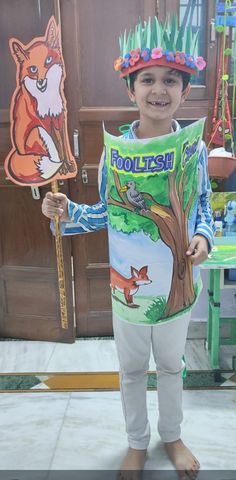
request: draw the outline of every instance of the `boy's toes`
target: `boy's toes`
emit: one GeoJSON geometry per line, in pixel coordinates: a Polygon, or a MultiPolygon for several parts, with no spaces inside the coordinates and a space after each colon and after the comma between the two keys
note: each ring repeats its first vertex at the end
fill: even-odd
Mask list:
{"type": "Polygon", "coordinates": [[[189,470],[186,471],[186,474],[188,479],[190,478],[191,480],[195,480],[197,478],[199,471],[199,466],[198,462],[194,461],[194,462],[189,470]]]}
{"type": "Polygon", "coordinates": [[[177,465],[178,475],[180,480],[194,480],[196,479],[199,472],[200,464],[194,457],[185,470],[183,470],[183,465],[177,465]]]}
{"type": "Polygon", "coordinates": [[[199,468],[200,470],[200,464],[196,457],[194,455],[193,457],[194,463],[194,467],[196,464],[198,470],[199,468]]]}

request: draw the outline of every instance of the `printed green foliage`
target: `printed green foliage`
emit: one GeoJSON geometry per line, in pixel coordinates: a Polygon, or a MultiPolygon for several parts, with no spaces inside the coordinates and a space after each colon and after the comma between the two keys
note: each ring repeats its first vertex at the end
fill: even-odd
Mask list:
{"type": "Polygon", "coordinates": [[[167,297],[162,296],[158,296],[154,301],[149,307],[145,313],[147,318],[148,318],[150,325],[151,323],[155,324],[158,322],[156,321],[165,317],[165,311],[167,303],[166,298],[167,297]]]}
{"type": "MultiPolygon", "coordinates": [[[[126,233],[131,233],[143,231],[147,235],[154,241],[158,241],[159,237],[158,228],[154,222],[140,214],[138,210],[132,212],[116,205],[109,205],[109,218],[112,228],[117,229],[117,224],[119,224],[119,231],[126,233]],[[120,216],[119,222],[117,222],[117,216],[120,216]]],[[[170,207],[169,196],[169,186],[167,174],[163,173],[162,175],[156,176],[151,175],[140,179],[136,178],[135,181],[137,190],[143,194],[148,209],[153,205],[164,206],[170,207]]],[[[185,209],[193,192],[194,178],[196,178],[196,170],[192,167],[192,163],[190,162],[186,165],[184,174],[185,178],[185,184],[183,194],[183,208],[185,209]]],[[[113,176],[111,176],[111,180],[113,183],[111,187],[111,197],[119,202],[120,198],[115,185],[113,176]]],[[[182,176],[180,172],[175,178],[175,185],[178,193],[179,185],[182,176]]],[[[125,175],[125,181],[127,182],[134,179],[132,175],[125,175]]],[[[191,216],[192,211],[190,210],[189,216],[191,216]]],[[[194,195],[197,196],[197,190],[194,195]]]]}
{"type": "Polygon", "coordinates": [[[139,215],[135,212],[130,212],[126,210],[110,204],[109,211],[109,220],[111,227],[121,232],[129,234],[142,231],[154,241],[157,241],[159,238],[158,228],[153,222],[141,215],[139,215]],[[119,218],[119,222],[117,222],[117,217],[119,218]],[[118,229],[117,224],[120,224],[118,229]]]}
{"type": "Polygon", "coordinates": [[[110,225],[114,229],[125,233],[142,232],[150,237],[153,241],[157,241],[160,237],[158,228],[164,228],[165,223],[167,229],[178,220],[175,214],[176,209],[184,214],[181,218],[185,222],[191,218],[193,210],[196,206],[198,181],[198,155],[197,145],[199,148],[204,122],[204,118],[194,124],[184,128],[176,134],[157,139],[149,140],[147,147],[147,142],[135,142],[112,136],[105,132],[105,142],[107,154],[108,168],[108,189],[109,193],[108,208],[110,225]],[[142,155],[149,159],[161,157],[164,163],[165,158],[169,159],[163,167],[161,172],[153,174],[151,167],[143,175],[129,170],[124,171],[122,161],[127,158],[129,162],[134,159],[141,161],[142,155]],[[127,186],[128,182],[134,182],[134,188],[142,197],[146,209],[135,207],[128,201],[127,186]],[[170,187],[175,191],[170,196],[170,187]]]}

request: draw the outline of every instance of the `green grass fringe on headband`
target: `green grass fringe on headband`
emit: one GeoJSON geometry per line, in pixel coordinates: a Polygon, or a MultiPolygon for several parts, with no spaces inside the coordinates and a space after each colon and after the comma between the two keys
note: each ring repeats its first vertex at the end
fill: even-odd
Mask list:
{"type": "Polygon", "coordinates": [[[120,35],[119,40],[120,50],[120,54],[123,59],[125,55],[132,50],[139,48],[142,50],[146,48],[152,49],[160,46],[165,51],[171,50],[172,51],[182,51],[193,56],[198,56],[198,37],[199,31],[193,33],[193,28],[190,26],[178,26],[178,20],[177,16],[173,16],[172,20],[169,19],[162,23],[158,21],[157,17],[154,16],[142,24],[141,18],[134,29],[129,31],[128,36],[126,31],[120,35]]]}

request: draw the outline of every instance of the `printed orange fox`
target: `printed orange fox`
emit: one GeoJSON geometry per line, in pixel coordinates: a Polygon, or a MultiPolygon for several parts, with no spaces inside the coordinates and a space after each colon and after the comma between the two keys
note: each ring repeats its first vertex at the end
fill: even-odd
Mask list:
{"type": "Polygon", "coordinates": [[[112,293],[114,294],[116,290],[117,290],[123,293],[125,297],[128,306],[133,306],[133,297],[138,291],[140,286],[145,285],[152,283],[147,274],[148,266],[144,266],[139,270],[131,266],[131,277],[127,278],[123,276],[112,267],[110,269],[110,276],[111,282],[110,287],[111,285],[112,293]]]}
{"type": "Polygon", "coordinates": [[[60,33],[53,16],[49,22],[44,37],[39,37],[33,40],[28,45],[24,45],[14,38],[10,39],[10,46],[11,52],[17,65],[17,88],[12,99],[11,110],[11,134],[13,147],[5,162],[5,171],[14,183],[21,185],[44,185],[55,179],[63,179],[72,177],[76,175],[76,163],[71,152],[68,138],[66,101],[63,90],[65,77],[65,68],[60,45],[60,33]]]}

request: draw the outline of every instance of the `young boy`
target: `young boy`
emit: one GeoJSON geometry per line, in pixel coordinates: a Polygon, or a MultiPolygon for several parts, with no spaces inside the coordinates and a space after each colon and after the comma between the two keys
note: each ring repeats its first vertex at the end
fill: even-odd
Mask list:
{"type": "MultiPolygon", "coordinates": [[[[121,475],[125,478],[125,471],[142,471],[145,463],[146,453],[150,438],[150,428],[147,415],[146,400],[147,373],[151,346],[158,369],[158,388],[159,414],[158,431],[164,443],[168,455],[181,476],[187,475],[193,478],[201,465],[180,438],[180,425],[182,421],[182,359],[184,352],[190,316],[189,308],[181,308],[176,316],[166,314],[165,321],[158,323],[158,319],[149,325],[143,323],[136,308],[137,324],[131,323],[113,311],[113,320],[114,334],[120,365],[120,386],[129,446],[127,454],[121,466],[121,475]]],[[[140,119],[134,122],[124,136],[124,140],[147,139],[159,137],[180,131],[180,126],[173,118],[174,114],[187,97],[190,87],[189,82],[191,74],[204,67],[205,63],[201,56],[195,59],[183,51],[180,44],[183,36],[181,30],[171,37],[171,27],[166,23],[163,27],[155,17],[149,24],[139,25],[130,34],[131,50],[127,49],[128,42],[124,38],[121,44],[121,56],[114,64],[116,70],[121,70],[121,77],[126,78],[129,98],[139,109],[140,119]],[[173,45],[173,52],[166,48],[167,42],[170,37],[175,39],[178,49],[173,45]],[[134,48],[136,40],[139,44],[134,48]],[[144,42],[149,41],[148,47],[144,42]]],[[[99,170],[99,178],[100,202],[95,205],[79,205],[71,201],[63,194],[47,193],[42,205],[42,213],[52,220],[56,214],[60,215],[63,234],[84,233],[106,228],[109,222],[107,213],[109,198],[107,202],[107,166],[104,152],[101,159],[99,170]]],[[[194,215],[194,233],[187,246],[182,245],[185,265],[198,265],[207,258],[213,242],[213,223],[209,201],[210,185],[207,170],[207,157],[206,148],[202,141],[198,162],[198,200],[194,215]]],[[[146,204],[135,189],[135,182],[129,181],[126,187],[136,195],[136,215],[151,218],[151,207],[146,204]]],[[[113,291],[124,283],[128,283],[127,278],[114,271],[111,283],[113,291]]],[[[121,290],[126,296],[126,309],[137,307],[133,302],[132,287],[121,290]]],[[[147,267],[143,267],[140,271],[133,269],[134,277],[143,274],[143,285],[151,283],[147,275],[147,267]]],[[[159,215],[163,220],[173,213],[164,206],[164,212],[159,215]]],[[[120,193],[128,204],[128,194],[120,193]]],[[[167,265],[165,270],[171,270],[172,266],[167,265]]],[[[170,198],[175,193],[170,191],[170,198]]],[[[175,217],[179,214],[176,210],[175,217]]]]}

